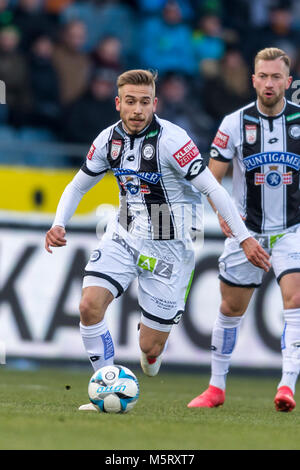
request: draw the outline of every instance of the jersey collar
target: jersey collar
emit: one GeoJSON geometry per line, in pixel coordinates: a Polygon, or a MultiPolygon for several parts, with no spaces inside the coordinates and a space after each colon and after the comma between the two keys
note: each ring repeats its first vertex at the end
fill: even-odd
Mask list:
{"type": "Polygon", "coordinates": [[[131,139],[140,138],[145,136],[149,133],[157,129],[158,127],[158,125],[155,114],[154,116],[153,114],[153,118],[152,120],[140,133],[134,134],[129,134],[124,128],[122,124],[122,121],[120,122],[119,129],[121,128],[123,134],[131,139]]]}
{"type": "Polygon", "coordinates": [[[276,119],[280,117],[284,114],[286,108],[286,104],[287,104],[286,98],[284,98],[284,105],[280,113],[273,116],[270,116],[261,112],[258,105],[258,100],[256,100],[255,105],[256,103],[256,108],[258,112],[258,113],[262,118],[267,119],[276,119]]]}

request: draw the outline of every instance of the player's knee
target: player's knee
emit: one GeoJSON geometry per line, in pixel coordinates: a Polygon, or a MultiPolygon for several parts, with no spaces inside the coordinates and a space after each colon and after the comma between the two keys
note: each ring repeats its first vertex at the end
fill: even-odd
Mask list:
{"type": "Polygon", "coordinates": [[[226,316],[242,316],[245,312],[245,310],[240,304],[230,300],[231,299],[222,299],[221,305],[220,308],[221,313],[226,316]]]}
{"type": "Polygon", "coordinates": [[[298,292],[295,292],[290,295],[285,299],[284,300],[285,309],[296,309],[300,308],[300,292],[296,291],[298,292]]]}
{"type": "Polygon", "coordinates": [[[99,306],[95,305],[95,304],[91,298],[87,297],[83,297],[81,300],[79,307],[80,313],[80,319],[83,325],[89,325],[94,324],[99,322],[103,319],[103,315],[101,315],[101,311],[99,310],[99,306]]]}

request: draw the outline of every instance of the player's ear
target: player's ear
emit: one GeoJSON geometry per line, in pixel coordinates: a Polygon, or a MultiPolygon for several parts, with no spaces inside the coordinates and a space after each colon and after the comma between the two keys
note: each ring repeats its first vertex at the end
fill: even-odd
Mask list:
{"type": "Polygon", "coordinates": [[[291,76],[289,76],[287,81],[286,88],[287,90],[289,88],[293,80],[293,77],[291,76]]]}
{"type": "Polygon", "coordinates": [[[252,84],[255,89],[255,74],[252,74],[252,84]]]}
{"type": "Polygon", "coordinates": [[[158,102],[158,98],[156,97],[155,96],[153,103],[153,111],[156,112],[158,102]]]}
{"type": "Polygon", "coordinates": [[[119,96],[116,96],[115,98],[115,102],[116,110],[119,111],[120,111],[120,100],[119,96]]]}

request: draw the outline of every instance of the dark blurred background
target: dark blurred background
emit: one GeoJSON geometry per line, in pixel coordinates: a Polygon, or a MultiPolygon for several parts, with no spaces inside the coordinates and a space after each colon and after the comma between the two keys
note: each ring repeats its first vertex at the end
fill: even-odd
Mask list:
{"type": "Polygon", "coordinates": [[[0,163],[19,163],[27,165],[73,167],[82,165],[78,157],[91,143],[100,131],[117,120],[118,115],[114,108],[115,84],[117,75],[130,68],[148,68],[157,70],[159,74],[158,89],[159,105],[157,113],[162,118],[168,119],[186,129],[204,154],[208,151],[210,143],[223,116],[246,104],[255,97],[251,83],[253,58],[259,49],[269,46],[281,47],[291,56],[294,80],[300,79],[300,2],[296,0],[132,0],[125,1],[112,0],[0,0],[0,79],[6,83],[6,105],[0,105],[0,163]],[[21,150],[14,154],[14,162],[5,148],[10,145],[21,150]],[[32,146],[35,142],[42,148],[47,152],[33,151],[32,146]]]}

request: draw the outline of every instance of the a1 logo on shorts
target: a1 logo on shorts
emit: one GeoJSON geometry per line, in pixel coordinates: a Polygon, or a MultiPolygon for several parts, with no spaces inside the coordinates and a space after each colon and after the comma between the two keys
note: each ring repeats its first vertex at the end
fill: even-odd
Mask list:
{"type": "Polygon", "coordinates": [[[157,261],[157,259],[152,257],[148,257],[144,255],[141,254],[138,259],[138,266],[142,268],[143,269],[153,272],[154,269],[157,261]]]}

